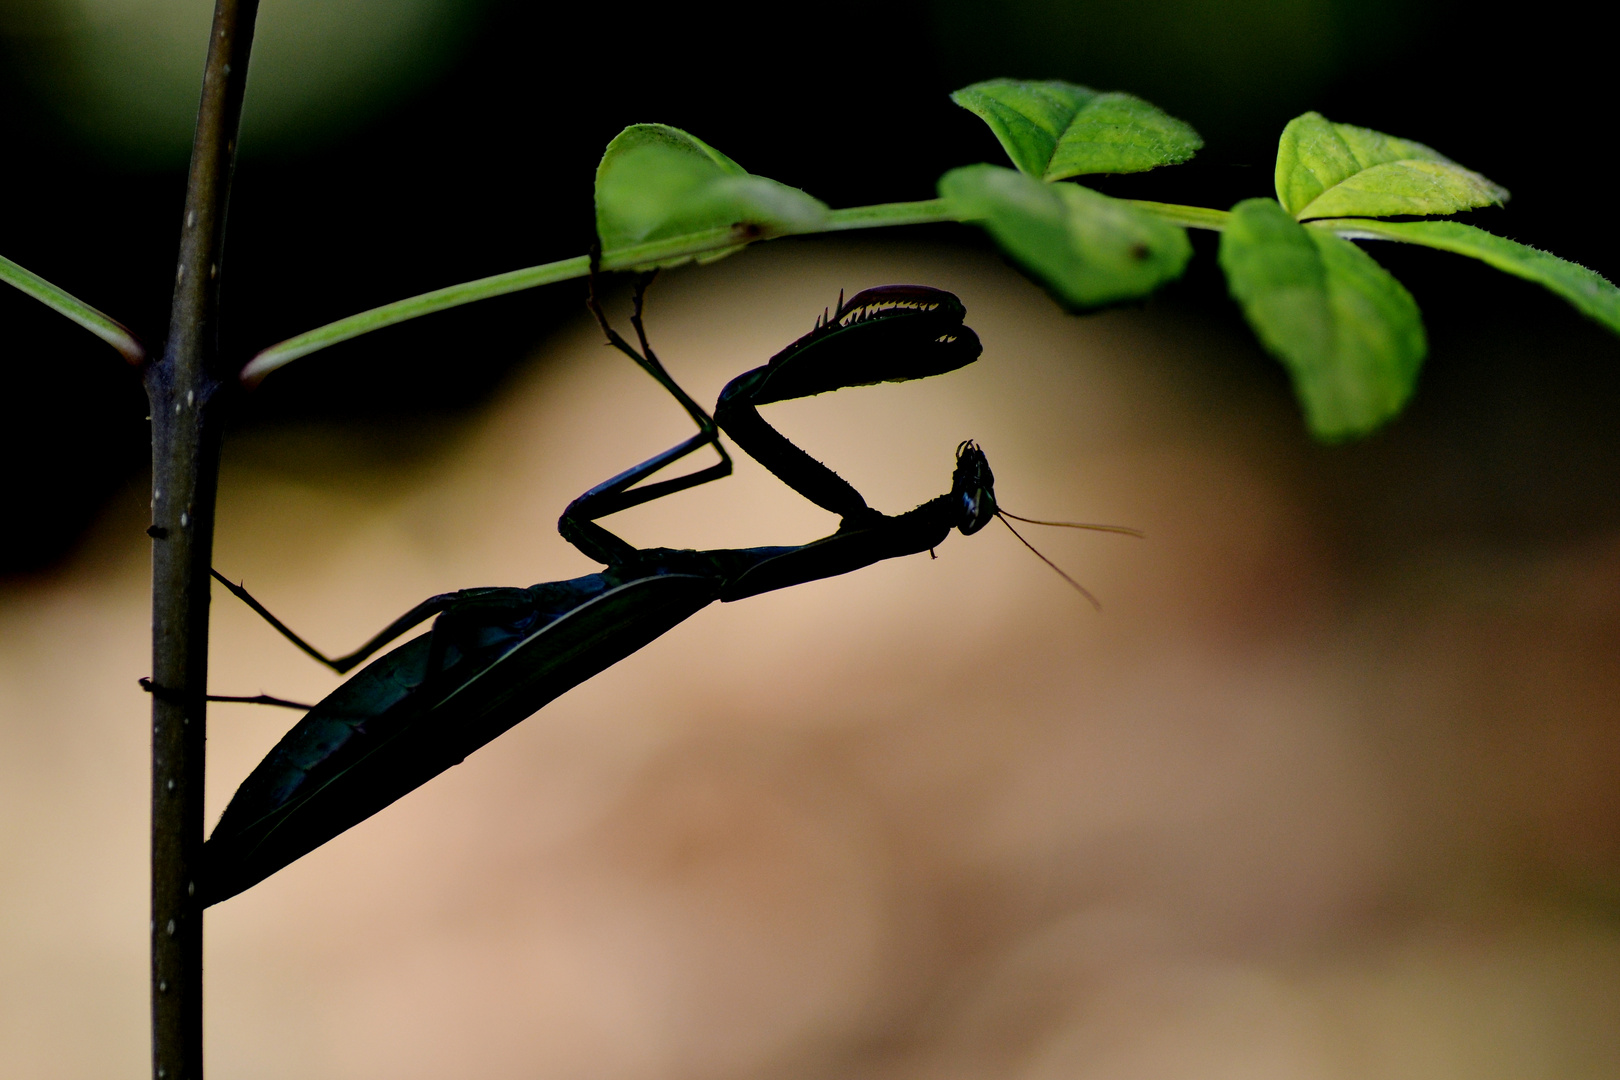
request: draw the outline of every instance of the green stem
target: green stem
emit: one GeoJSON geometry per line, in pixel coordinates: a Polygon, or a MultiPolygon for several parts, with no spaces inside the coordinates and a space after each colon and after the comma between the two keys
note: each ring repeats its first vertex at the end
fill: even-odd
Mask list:
{"type": "Polygon", "coordinates": [[[296,359],[352,338],[405,321],[472,302],[583,276],[588,272],[589,257],[582,256],[508,272],[447,287],[364,311],[281,342],[257,354],[242,371],[240,377],[244,383],[254,384],[272,371],[296,359]]]}
{"type": "Polygon", "coordinates": [[[131,332],[120,323],[9,259],[0,255],[0,280],[8,283],[95,334],[118,350],[130,363],[138,365],[145,361],[145,350],[131,332]]]}
{"type": "Polygon", "coordinates": [[[1184,227],[1224,231],[1230,216],[1229,212],[1211,208],[1137,200],[1124,200],[1135,208],[1184,227]]]}
{"type": "MultiPolygon", "coordinates": [[[[589,258],[580,256],[453,285],[362,312],[280,342],[257,354],[240,374],[243,381],[252,384],[291,361],[361,335],[419,317],[480,300],[585,276],[589,270],[589,258]]],[[[603,270],[624,270],[655,263],[668,264],[721,254],[756,241],[794,233],[765,233],[730,226],[605,252],[602,258],[603,270]]],[[[892,226],[965,221],[947,199],[869,205],[830,211],[820,223],[799,235],[892,226]]],[[[1231,213],[1213,208],[1139,200],[1123,200],[1134,208],[1183,227],[1225,231],[1231,213]]],[[[1405,239],[1378,231],[1377,224],[1356,220],[1321,223],[1343,237],[1355,239],[1405,239]]]]}
{"type": "Polygon", "coordinates": [[[1387,240],[1409,243],[1423,243],[1411,235],[1401,226],[1420,223],[1386,222],[1367,218],[1338,218],[1334,219],[1316,219],[1302,223],[1311,227],[1325,229],[1344,239],[1387,240]]]}
{"type": "MultiPolygon", "coordinates": [[[[1312,227],[1324,229],[1344,239],[1381,240],[1422,243],[1403,228],[1406,223],[1357,218],[1313,219],[1303,223],[1312,227]]],[[[1184,227],[1224,231],[1228,225],[1230,212],[1210,208],[1136,200],[1127,200],[1133,207],[1184,227]]]]}
{"type": "Polygon", "coordinates": [[[960,217],[945,198],[919,201],[878,204],[831,211],[818,232],[828,232],[867,228],[961,221],[960,217]]]}
{"type": "MultiPolygon", "coordinates": [[[[457,284],[368,310],[286,340],[258,353],[241,373],[243,381],[252,384],[295,359],[369,332],[453,307],[514,292],[585,276],[589,269],[589,258],[581,256],[457,284]]],[[[714,256],[755,241],[793,233],[765,233],[730,226],[610,251],[602,256],[603,270],[624,270],[655,263],[665,264],[714,256]]],[[[805,234],[965,220],[945,198],[871,205],[834,210],[805,234]]],[[[1230,218],[1230,212],[1206,207],[1124,199],[1132,207],[1183,227],[1224,231],[1230,218]]],[[[1357,223],[1332,226],[1341,235],[1369,237],[1373,234],[1357,223]]]]}
{"type": "MultiPolygon", "coordinates": [[[[281,342],[257,354],[241,373],[242,381],[251,384],[295,359],[378,329],[476,301],[585,276],[589,270],[589,258],[580,256],[453,285],[358,313],[281,342]]],[[[612,271],[713,255],[759,240],[789,233],[763,234],[733,227],[726,227],[604,252],[601,269],[612,271]]],[[[861,206],[830,212],[821,224],[807,232],[827,232],[958,220],[944,199],[861,206]]]]}

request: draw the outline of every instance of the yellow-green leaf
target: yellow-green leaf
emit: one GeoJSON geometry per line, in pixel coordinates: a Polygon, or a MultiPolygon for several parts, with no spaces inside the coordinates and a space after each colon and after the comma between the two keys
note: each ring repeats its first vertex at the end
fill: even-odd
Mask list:
{"type": "Polygon", "coordinates": [[[1189,160],[1204,143],[1193,128],[1143,100],[1125,93],[1097,91],[1068,82],[993,79],[954,91],[951,100],[985,120],[1019,170],[1030,176],[1050,181],[1086,174],[1135,172],[1189,160]]]}
{"type": "MultiPolygon", "coordinates": [[[[597,232],[604,254],[650,242],[709,233],[727,234],[738,243],[715,248],[704,260],[721,257],[752,240],[817,229],[825,220],[829,208],[801,190],[749,173],[727,156],[686,132],[663,124],[639,124],[625,129],[607,147],[595,177],[597,232]]],[[[674,265],[692,258],[688,256],[651,264],[674,265]]]]}
{"type": "Polygon", "coordinates": [[[1366,217],[1447,215],[1474,208],[1504,203],[1510,193],[1482,176],[1455,163],[1425,145],[1350,125],[1334,123],[1311,111],[1289,122],[1281,137],[1275,167],[1275,184],[1279,202],[1298,220],[1331,217],[1366,217]]]}
{"type": "Polygon", "coordinates": [[[1250,199],[1236,205],[1221,239],[1219,258],[1232,293],[1263,345],[1287,367],[1312,433],[1326,442],[1366,435],[1398,414],[1411,395],[1427,347],[1419,309],[1405,288],[1360,248],[1324,229],[1301,226],[1271,199],[1250,199]]]}
{"type": "Polygon", "coordinates": [[[1139,298],[1181,275],[1192,251],[1184,229],[1136,209],[1127,203],[1070,183],[1047,184],[1011,169],[984,164],[954,169],[941,178],[938,191],[955,209],[959,218],[980,223],[1014,261],[1070,309],[1082,310],[1139,298]]]}

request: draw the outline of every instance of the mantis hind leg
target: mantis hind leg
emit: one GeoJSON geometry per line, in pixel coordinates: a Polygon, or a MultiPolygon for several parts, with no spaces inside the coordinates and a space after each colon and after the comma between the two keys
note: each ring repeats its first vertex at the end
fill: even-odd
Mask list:
{"type": "MultiPolygon", "coordinates": [[[[267,622],[279,633],[306,654],[339,674],[344,674],[414,627],[463,601],[464,593],[439,594],[415,606],[355,651],[340,657],[328,657],[299,636],[271,613],[242,586],[228,580],[215,569],[210,568],[211,575],[267,622]]],[[[258,704],[307,710],[314,706],[262,694],[251,696],[225,695],[206,695],[206,700],[214,702],[258,704]]],[[[142,690],[160,696],[168,696],[178,692],[156,685],[146,677],[139,680],[142,690]]]]}
{"type": "MultiPolygon", "coordinates": [[[[213,576],[299,649],[342,675],[428,619],[433,619],[425,680],[432,681],[443,672],[450,649],[474,644],[463,640],[465,628],[483,629],[495,624],[488,617],[491,612],[507,613],[512,623],[527,621],[534,608],[529,590],[518,588],[481,588],[436,595],[413,607],[354,652],[332,659],[314,648],[273,615],[243,587],[226,579],[215,570],[211,570],[213,576]]],[[[252,696],[208,695],[209,701],[261,704],[309,710],[312,706],[263,694],[252,696]]],[[[142,687],[152,693],[167,693],[143,678],[142,687]]],[[[521,634],[527,628],[514,625],[507,628],[509,636],[521,634]]]]}
{"type": "Polygon", "coordinates": [[[252,696],[216,695],[207,695],[207,700],[211,702],[238,703],[262,705],[296,709],[307,711],[313,708],[312,704],[293,701],[263,694],[252,696]]]}
{"type": "MultiPolygon", "coordinates": [[[[257,704],[299,709],[307,711],[315,706],[306,703],[296,702],[263,694],[251,696],[225,695],[211,695],[206,695],[206,701],[213,702],[257,704]]],[[[172,699],[180,696],[176,691],[159,687],[149,678],[141,677],[138,682],[143,691],[165,699],[172,699]]]]}
{"type": "Polygon", "coordinates": [[[344,674],[405,633],[462,600],[463,593],[445,593],[428,598],[405,613],[355,651],[340,657],[329,657],[309,644],[271,613],[241,585],[231,582],[216,570],[211,569],[212,576],[268,623],[279,633],[307,655],[340,674],[344,674]]]}

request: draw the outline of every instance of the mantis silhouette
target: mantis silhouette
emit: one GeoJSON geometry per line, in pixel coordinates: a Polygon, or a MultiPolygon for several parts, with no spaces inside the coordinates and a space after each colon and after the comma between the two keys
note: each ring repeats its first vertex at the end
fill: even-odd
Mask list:
{"type": "Polygon", "coordinates": [[[559,518],[560,535],[606,569],[583,577],[522,588],[478,588],[431,596],[346,657],[329,658],[297,636],[242,588],[215,572],[215,577],[305,653],[343,674],[432,617],[432,630],[379,657],[309,710],[241,784],[205,845],[201,890],[206,905],[243,891],[448,769],[567,690],[625,658],[712,602],[734,600],[846,573],[882,560],[933,550],[954,528],[970,536],[999,515],[986,455],[970,440],[959,445],[949,492],[894,517],[872,509],[851,485],[767,424],[756,407],[846,387],[921,378],[954,370],[977,359],[982,349],[955,295],[923,286],[887,286],[863,291],[824,315],[810,333],[724,387],[712,419],[668,374],[648,343],[642,319],[645,279],[637,284],[632,319],[639,350],[611,328],[592,291],[590,306],[610,341],[663,386],[695,420],[698,434],[585,492],[559,518]],[[801,545],[707,550],[637,549],[597,523],[601,517],[729,475],[732,463],[719,439],[720,430],[796,492],[841,518],[835,533],[801,545]],[[683,476],[648,482],[648,477],[705,446],[715,447],[720,462],[683,476]]]}

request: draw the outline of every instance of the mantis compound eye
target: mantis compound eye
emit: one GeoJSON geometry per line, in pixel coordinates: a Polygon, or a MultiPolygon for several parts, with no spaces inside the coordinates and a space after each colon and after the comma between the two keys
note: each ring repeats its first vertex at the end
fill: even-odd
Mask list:
{"type": "Polygon", "coordinates": [[[994,478],[985,453],[969,439],[958,446],[957,461],[953,478],[952,495],[956,502],[959,516],[956,526],[963,535],[970,535],[980,530],[993,519],[998,509],[994,492],[994,478]]]}

